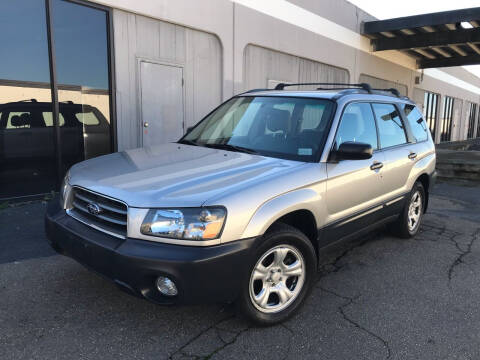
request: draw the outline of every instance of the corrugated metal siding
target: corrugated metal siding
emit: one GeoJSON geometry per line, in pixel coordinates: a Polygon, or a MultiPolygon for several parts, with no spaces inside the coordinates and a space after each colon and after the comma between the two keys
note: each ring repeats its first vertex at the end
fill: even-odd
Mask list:
{"type": "Polygon", "coordinates": [[[425,91],[421,89],[417,88],[414,88],[413,91],[413,95],[411,98],[417,105],[423,112],[424,105],[425,91]]]}
{"type": "Polygon", "coordinates": [[[406,85],[395,82],[374,77],[369,75],[363,74],[361,74],[359,78],[359,82],[363,82],[368,83],[374,88],[384,89],[393,88],[397,89],[400,93],[401,95],[406,96],[408,95],[408,88],[406,85]]]}
{"type": "MultiPolygon", "coordinates": [[[[290,83],[299,82],[349,82],[349,74],[347,70],[333,66],[287,54],[253,45],[248,45],[245,50],[245,61],[244,85],[245,89],[263,88],[274,85],[279,82],[286,82],[290,83]]],[[[302,87],[302,89],[308,89],[308,87],[302,87]]]]}
{"type": "Polygon", "coordinates": [[[119,150],[139,147],[140,130],[141,123],[139,107],[138,59],[147,59],[154,62],[179,64],[184,67],[185,91],[185,128],[194,124],[222,101],[222,65],[221,44],[216,36],[199,31],[115,9],[113,14],[115,49],[118,145],[119,150]]]}

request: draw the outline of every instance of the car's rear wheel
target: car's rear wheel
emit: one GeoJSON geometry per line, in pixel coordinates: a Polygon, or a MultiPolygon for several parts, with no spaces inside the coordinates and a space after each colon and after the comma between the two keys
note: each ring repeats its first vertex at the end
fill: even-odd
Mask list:
{"type": "Polygon", "coordinates": [[[254,322],[260,325],[272,325],[283,321],[292,315],[298,309],[311,288],[316,272],[316,256],[315,251],[309,239],[302,233],[293,227],[283,224],[278,224],[264,236],[262,243],[256,250],[249,267],[248,277],[244,279],[241,294],[238,303],[241,312],[254,322]]]}
{"type": "Polygon", "coordinates": [[[406,200],[404,208],[397,221],[393,225],[392,229],[394,234],[403,238],[409,238],[415,236],[419,229],[423,218],[425,202],[425,191],[423,186],[420,182],[416,182],[413,187],[406,200]]]}

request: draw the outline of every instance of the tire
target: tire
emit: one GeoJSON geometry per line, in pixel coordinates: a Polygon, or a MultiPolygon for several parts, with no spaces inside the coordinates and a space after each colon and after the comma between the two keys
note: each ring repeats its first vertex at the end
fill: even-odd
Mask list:
{"type": "Polygon", "coordinates": [[[277,224],[264,235],[261,243],[254,251],[253,255],[249,260],[248,272],[242,282],[240,294],[237,300],[237,308],[241,314],[256,325],[265,326],[273,325],[284,321],[293,315],[300,307],[315,282],[317,263],[315,250],[310,240],[301,232],[295,228],[285,224],[277,224]]]}
{"type": "Polygon", "coordinates": [[[426,200],[426,194],[423,186],[420,182],[416,182],[413,187],[407,198],[403,209],[397,221],[392,225],[392,234],[401,238],[411,238],[417,234],[423,218],[426,200]]]}

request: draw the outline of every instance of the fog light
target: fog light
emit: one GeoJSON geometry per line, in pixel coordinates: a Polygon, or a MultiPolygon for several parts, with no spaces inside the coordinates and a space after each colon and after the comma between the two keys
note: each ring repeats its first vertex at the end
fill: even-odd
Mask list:
{"type": "Polygon", "coordinates": [[[174,296],[178,294],[178,291],[176,286],[174,282],[168,278],[166,277],[161,276],[157,278],[156,284],[158,289],[163,295],[170,296],[174,296]]]}

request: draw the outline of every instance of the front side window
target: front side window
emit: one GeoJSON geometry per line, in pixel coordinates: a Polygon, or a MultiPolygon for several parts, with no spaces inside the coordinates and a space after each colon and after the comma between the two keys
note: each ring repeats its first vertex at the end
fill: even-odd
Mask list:
{"type": "Polygon", "coordinates": [[[374,103],[373,107],[377,122],[381,147],[385,148],[406,143],[407,139],[402,121],[401,120],[399,112],[393,104],[374,103]]]}
{"type": "Polygon", "coordinates": [[[332,116],[334,108],[334,103],[328,100],[320,99],[285,97],[260,97],[247,96],[233,98],[222,105],[198,124],[195,128],[182,138],[179,142],[202,146],[255,153],[262,155],[301,161],[313,162],[323,147],[329,122],[332,116]]]}
{"type": "Polygon", "coordinates": [[[404,111],[413,134],[417,142],[423,141],[427,140],[428,136],[428,132],[426,124],[420,111],[414,105],[408,104],[404,104],[404,111]]]}
{"type": "Polygon", "coordinates": [[[354,103],[348,105],[345,109],[340,122],[336,135],[335,146],[337,150],[340,145],[345,142],[356,142],[370,144],[374,150],[378,148],[377,139],[377,134],[375,122],[370,104],[366,103],[354,103]]]}

